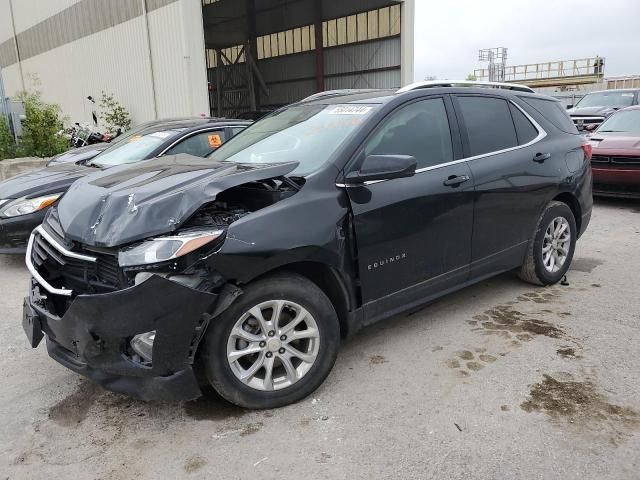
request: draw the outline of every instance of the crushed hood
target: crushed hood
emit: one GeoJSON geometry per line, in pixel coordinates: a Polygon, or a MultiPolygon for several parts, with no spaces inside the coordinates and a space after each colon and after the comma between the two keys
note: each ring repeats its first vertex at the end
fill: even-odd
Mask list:
{"type": "Polygon", "coordinates": [[[119,246],[176,230],[203,205],[214,201],[217,195],[227,189],[247,183],[288,175],[298,166],[297,162],[274,165],[244,165],[216,162],[209,159],[182,154],[163,157],[95,173],[75,183],[69,190],[58,205],[59,220],[67,238],[87,245],[103,247],[119,246]]]}
{"type": "Polygon", "coordinates": [[[94,169],[77,165],[71,163],[42,168],[19,175],[0,183],[0,199],[16,199],[24,197],[32,197],[66,191],[70,185],[78,179],[96,171],[94,169]]]}

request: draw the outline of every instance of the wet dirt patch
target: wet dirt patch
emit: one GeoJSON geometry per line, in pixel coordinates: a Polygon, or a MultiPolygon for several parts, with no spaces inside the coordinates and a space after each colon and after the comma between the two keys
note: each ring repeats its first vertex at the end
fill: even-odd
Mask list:
{"type": "Polygon", "coordinates": [[[564,346],[558,349],[557,349],[556,353],[560,356],[564,358],[580,358],[580,357],[576,355],[576,353],[575,348],[566,346],[564,346]]]}
{"type": "Polygon", "coordinates": [[[369,358],[369,364],[372,365],[378,365],[386,363],[388,363],[388,361],[385,356],[379,355],[374,355],[370,357],[369,358]]]}
{"type": "Polygon", "coordinates": [[[604,262],[598,259],[588,257],[578,258],[578,259],[574,258],[570,267],[570,271],[576,271],[586,273],[591,273],[597,267],[603,264],[604,262]]]}
{"type": "Polygon", "coordinates": [[[456,351],[456,355],[463,360],[471,360],[474,358],[474,354],[471,351],[467,350],[462,350],[457,352],[456,351]]]}
{"type": "Polygon", "coordinates": [[[245,425],[240,433],[240,436],[243,437],[249,436],[257,433],[261,430],[264,425],[263,422],[256,422],[254,423],[249,423],[245,425]]]}
{"type": "Polygon", "coordinates": [[[448,367],[453,369],[460,368],[460,364],[459,360],[455,359],[448,359],[446,363],[448,367]]]}
{"type": "Polygon", "coordinates": [[[480,360],[486,363],[492,363],[496,361],[497,359],[497,358],[491,355],[485,354],[483,354],[479,356],[479,358],[480,360]]]}
{"type": "Polygon", "coordinates": [[[194,473],[202,469],[207,463],[205,459],[198,455],[196,455],[189,458],[185,463],[183,467],[185,472],[189,474],[194,473]]]}
{"type": "Polygon", "coordinates": [[[98,396],[102,393],[102,389],[96,384],[88,380],[84,380],[77,386],[76,391],[66,397],[54,405],[49,409],[48,418],[58,425],[65,427],[70,427],[79,424],[86,418],[90,408],[95,402],[98,396]]]}
{"type": "Polygon", "coordinates": [[[484,364],[483,366],[482,364],[477,362],[472,361],[466,363],[466,367],[470,370],[474,371],[478,371],[484,368],[484,364]]]}
{"type": "Polygon", "coordinates": [[[556,420],[565,420],[572,424],[590,427],[595,431],[600,432],[604,430],[610,435],[610,441],[615,444],[619,443],[630,430],[640,428],[640,415],[630,407],[625,407],[613,404],[608,401],[604,394],[600,393],[592,382],[587,381],[579,382],[569,376],[568,380],[561,380],[559,376],[543,375],[543,381],[532,385],[530,389],[530,398],[521,404],[522,411],[530,412],[542,412],[556,420]]]}
{"type": "Polygon", "coordinates": [[[190,417],[196,420],[202,420],[219,421],[231,418],[239,418],[249,413],[249,410],[236,406],[226,401],[211,389],[206,389],[203,396],[194,401],[184,403],[184,411],[190,417]]]}
{"type": "Polygon", "coordinates": [[[483,334],[488,335],[499,335],[509,339],[514,334],[520,341],[529,341],[535,336],[544,336],[552,338],[561,338],[565,333],[558,327],[552,324],[516,310],[512,305],[499,305],[485,312],[489,320],[482,322],[478,330],[483,330],[483,334]]]}
{"type": "Polygon", "coordinates": [[[443,347],[441,346],[437,346],[433,348],[432,347],[432,352],[436,353],[435,352],[443,350],[443,347]]]}
{"type": "Polygon", "coordinates": [[[508,405],[502,405],[501,408],[502,411],[506,412],[510,410],[508,405]]]}

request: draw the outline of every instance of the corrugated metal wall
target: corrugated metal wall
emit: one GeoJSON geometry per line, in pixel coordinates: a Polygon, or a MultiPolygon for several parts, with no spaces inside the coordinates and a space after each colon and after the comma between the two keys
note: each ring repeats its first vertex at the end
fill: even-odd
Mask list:
{"type": "Polygon", "coordinates": [[[135,123],[162,117],[190,116],[208,112],[201,9],[200,0],[86,0],[13,0],[14,14],[22,68],[15,61],[15,49],[10,19],[8,36],[4,27],[9,15],[9,0],[0,0],[0,24],[3,28],[0,40],[0,66],[7,94],[12,96],[22,89],[22,78],[27,88],[35,88],[33,78],[38,78],[38,87],[46,101],[59,104],[70,121],[88,121],[93,106],[86,99],[88,95],[98,98],[102,90],[113,94],[130,112],[135,123]],[[143,16],[147,4],[148,17],[143,16]]]}
{"type": "MultiPolygon", "coordinates": [[[[364,88],[399,88],[403,83],[403,39],[401,33],[401,23],[413,24],[413,17],[401,22],[400,8],[397,2],[386,0],[347,0],[340,2],[324,2],[322,28],[324,67],[324,86],[325,90],[364,88]],[[393,9],[395,16],[393,22],[389,15],[393,9]],[[382,13],[386,14],[386,25],[382,19],[382,13]]],[[[280,0],[270,0],[259,5],[267,10],[256,15],[257,53],[257,67],[268,89],[268,93],[256,85],[258,105],[262,109],[271,109],[300,100],[318,91],[317,60],[313,3],[302,1],[282,5],[280,0]]],[[[222,94],[218,93],[217,61],[210,56],[209,80],[212,87],[210,94],[213,113],[218,112],[218,98],[222,98],[222,113],[229,116],[250,110],[250,96],[247,84],[248,70],[243,57],[235,64],[220,66],[222,81],[222,94]]],[[[231,28],[244,29],[247,20],[242,18],[245,12],[241,4],[235,10],[229,0],[222,1],[205,8],[205,36],[212,45],[222,46],[232,61],[236,61],[238,49],[244,47],[231,45],[222,34],[231,28]]],[[[404,44],[413,45],[413,38],[404,44]]]]}

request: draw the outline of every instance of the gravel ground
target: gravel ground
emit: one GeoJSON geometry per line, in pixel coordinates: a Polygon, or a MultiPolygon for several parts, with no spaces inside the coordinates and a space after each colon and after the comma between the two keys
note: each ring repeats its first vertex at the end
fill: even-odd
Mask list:
{"type": "Polygon", "coordinates": [[[344,345],[333,373],[315,395],[293,406],[272,411],[248,412],[231,406],[213,395],[187,404],[145,403],[104,391],[49,359],[44,347],[29,349],[20,325],[21,303],[28,277],[21,258],[0,257],[0,479],[57,478],[108,479],[205,478],[244,479],[248,478],[443,479],[640,479],[640,273],[640,202],[598,201],[590,228],[578,245],[568,285],[537,289],[520,282],[509,273],[445,298],[419,312],[375,325],[344,345]]]}

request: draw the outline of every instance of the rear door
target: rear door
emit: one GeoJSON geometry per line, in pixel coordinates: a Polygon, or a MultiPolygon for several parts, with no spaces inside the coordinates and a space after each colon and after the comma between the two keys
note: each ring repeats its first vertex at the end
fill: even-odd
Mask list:
{"type": "Polygon", "coordinates": [[[359,270],[367,320],[369,324],[390,312],[399,311],[424,302],[429,296],[466,280],[471,254],[471,235],[473,208],[473,183],[467,162],[459,160],[462,154],[457,124],[451,120],[453,111],[449,98],[440,96],[422,99],[396,109],[367,140],[357,158],[373,155],[392,154],[414,156],[418,162],[417,173],[413,177],[372,183],[364,186],[347,187],[354,218],[358,252],[359,270]]]}
{"type": "Polygon", "coordinates": [[[516,267],[521,264],[543,203],[556,185],[556,178],[543,163],[550,161],[546,144],[543,140],[547,133],[521,108],[508,98],[483,95],[455,95],[454,100],[463,133],[464,148],[475,182],[475,192],[471,277],[475,278],[516,267]]]}

